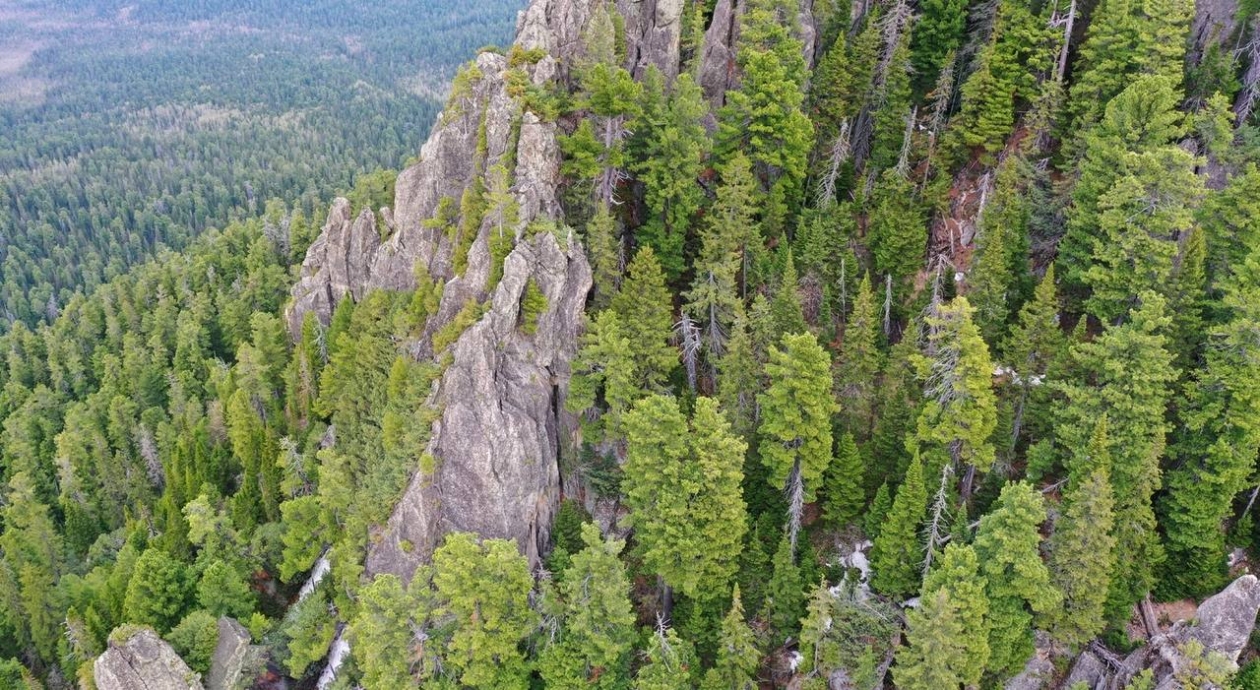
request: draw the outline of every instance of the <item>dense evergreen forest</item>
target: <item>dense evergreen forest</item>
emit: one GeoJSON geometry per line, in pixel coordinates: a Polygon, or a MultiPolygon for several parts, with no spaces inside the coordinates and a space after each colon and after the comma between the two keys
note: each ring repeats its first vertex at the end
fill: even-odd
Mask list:
{"type": "MultiPolygon", "coordinates": [[[[1260,86],[1260,5],[1240,4],[1227,35],[1193,35],[1190,0],[812,2],[813,52],[808,53],[797,0],[741,1],[731,90],[714,95],[702,88],[704,30],[714,21],[716,0],[685,2],[678,77],[628,71],[627,24],[611,3],[572,1],[593,6],[578,50],[552,82],[529,76],[548,56],[518,47],[501,50],[514,111],[559,126],[564,224],[525,223],[511,178],[516,148],[488,165],[484,117],[474,158],[482,176],[423,226],[454,243],[453,273],[470,274],[478,228],[491,228],[486,288],[447,321],[437,321],[447,283],[416,266],[414,289],[341,295],[326,323],[308,312],[293,334],[285,310],[327,186],[350,189],[355,211],[391,203],[393,174],[368,175],[354,188],[342,160],[322,183],[320,156],[275,149],[293,164],[257,197],[282,197],[252,211],[232,188],[161,215],[120,195],[99,204],[50,184],[44,214],[70,213],[67,235],[47,227],[31,256],[81,255],[65,276],[7,246],[6,295],[31,293],[25,316],[42,310],[49,285],[90,287],[57,302],[56,317],[0,336],[0,687],[92,687],[96,657],[150,627],[198,674],[208,674],[224,616],[243,623],[259,655],[259,687],[287,677],[320,688],[944,689],[1001,687],[1037,655],[1051,665],[1043,687],[1068,687],[1069,668],[1083,651],[1109,663],[1152,641],[1155,605],[1194,602],[1219,591],[1260,557],[1254,505],[1260,483],[1260,128],[1252,106],[1260,86]],[[439,384],[461,338],[489,311],[510,251],[546,234],[580,241],[594,279],[562,409],[578,427],[559,441],[563,488],[547,551],[533,569],[522,543],[453,531],[411,578],[369,573],[364,562],[412,478],[434,478],[443,460],[431,452],[439,384]]],[[[1121,688],[1260,688],[1260,648],[1245,642],[1237,662],[1194,638],[1177,644],[1175,674],[1136,668],[1121,688]]],[[[364,157],[392,150],[370,123],[389,123],[400,150],[415,150],[422,129],[399,126],[415,112],[382,95],[319,115],[342,123],[311,138],[312,146],[340,146],[360,127],[364,157]]],[[[33,178],[41,160],[69,160],[33,114],[11,114],[7,183],[33,178]]],[[[199,132],[207,176],[251,181],[265,154],[199,132]]],[[[553,304],[532,281],[523,288],[512,338],[534,339],[553,304]]],[[[491,78],[471,63],[455,79],[441,127],[491,78]]],[[[153,1],[132,10],[147,21],[196,21],[218,3],[180,9],[153,1]]],[[[149,166],[117,139],[99,148],[127,160],[136,187],[149,166]]],[[[312,3],[301,15],[315,25],[340,23],[340,3],[312,3]]],[[[240,11],[267,27],[281,9],[257,2],[240,11]]],[[[273,78],[287,90],[303,79],[301,63],[273,78]]],[[[324,92],[270,94],[277,109],[324,92]]],[[[91,141],[93,117],[64,146],[91,141]]],[[[73,184],[113,184],[76,172],[73,184]]]]}
{"type": "Polygon", "coordinates": [[[441,96],[456,66],[480,46],[508,40],[521,2],[511,0],[464,3],[436,0],[412,0],[363,6],[347,2],[140,2],[23,0],[0,9],[0,217],[0,332],[17,319],[29,325],[53,317],[75,291],[94,289],[166,247],[181,249],[210,227],[261,214],[268,199],[284,198],[310,212],[334,193],[349,191],[357,174],[398,167],[416,153],[440,107],[441,96]]]}

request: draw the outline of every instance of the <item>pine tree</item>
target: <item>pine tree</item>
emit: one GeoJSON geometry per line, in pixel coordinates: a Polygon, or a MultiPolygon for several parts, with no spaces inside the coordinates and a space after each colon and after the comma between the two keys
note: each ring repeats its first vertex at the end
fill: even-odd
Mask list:
{"type": "Polygon", "coordinates": [[[988,471],[994,460],[994,450],[989,440],[997,424],[996,400],[992,387],[993,366],[988,349],[972,319],[973,310],[965,297],[958,297],[949,303],[940,306],[926,319],[929,332],[927,355],[918,362],[925,380],[925,403],[918,419],[917,441],[947,449],[954,464],[973,467],[980,471],[988,471]]]}
{"type": "Polygon", "coordinates": [[[706,690],[754,690],[758,687],[757,676],[761,659],[754,633],[745,620],[739,588],[737,584],[733,591],[731,608],[722,621],[716,658],[713,667],[707,672],[702,687],[706,690]]]}
{"type": "Polygon", "coordinates": [[[451,533],[433,555],[433,581],[436,597],[435,615],[441,618],[449,617],[453,622],[449,638],[444,641],[442,657],[446,671],[462,685],[480,689],[528,688],[529,666],[520,650],[520,643],[535,626],[535,615],[528,602],[533,583],[527,563],[513,542],[496,539],[485,540],[479,543],[475,536],[467,533],[451,533]]]}
{"type": "Polygon", "coordinates": [[[629,343],[639,377],[637,384],[645,390],[660,390],[679,362],[678,352],[669,342],[673,325],[673,301],[660,264],[650,246],[640,249],[630,264],[620,290],[612,299],[610,308],[619,318],[629,343]]]}
{"type": "Polygon", "coordinates": [[[1162,558],[1150,501],[1160,482],[1159,461],[1166,443],[1166,412],[1175,375],[1164,336],[1171,323],[1163,297],[1147,292],[1127,323],[1107,329],[1097,341],[1072,347],[1072,365],[1082,373],[1055,386],[1068,399],[1060,406],[1055,433],[1058,446],[1068,450],[1086,447],[1098,419],[1107,416],[1112,464],[1111,479],[1116,501],[1115,509],[1117,552],[1108,605],[1109,621],[1126,617],[1130,606],[1148,592],[1154,581],[1153,572],[1162,558]]]}
{"type": "Polygon", "coordinates": [[[782,340],[782,349],[770,347],[770,359],[765,368],[766,376],[770,381],[769,388],[758,398],[761,411],[759,455],[769,471],[771,485],[789,490],[790,536],[794,545],[803,504],[813,501],[831,458],[832,450],[831,417],[838,407],[831,395],[832,386],[829,356],[812,334],[786,334],[782,340]]]}
{"type": "Polygon", "coordinates": [[[574,555],[570,567],[556,589],[559,600],[558,637],[552,639],[543,651],[539,663],[539,672],[549,688],[622,688],[629,679],[629,664],[635,636],[635,618],[629,597],[630,580],[619,557],[624,541],[604,540],[595,524],[587,523],[582,526],[582,540],[586,547],[574,555]]]}
{"type": "Polygon", "coordinates": [[[863,462],[857,446],[851,434],[846,432],[841,434],[837,443],[835,455],[827,470],[824,487],[824,513],[827,520],[833,527],[842,528],[854,522],[860,517],[865,506],[865,492],[863,478],[863,462]]]}
{"type": "Polygon", "coordinates": [[[985,579],[980,574],[976,551],[970,546],[949,543],[937,564],[924,580],[920,608],[908,612],[907,645],[898,649],[894,677],[897,687],[912,690],[939,688],[974,687],[978,685],[989,658],[988,623],[989,602],[985,590],[985,579]]]}
{"type": "Polygon", "coordinates": [[[425,614],[412,594],[407,592],[399,579],[391,574],[381,574],[360,591],[359,612],[349,626],[353,652],[363,673],[363,685],[370,688],[409,687],[416,685],[410,671],[417,644],[413,631],[425,614]]]}
{"type": "Polygon", "coordinates": [[[1033,625],[1047,619],[1062,603],[1062,594],[1051,585],[1049,573],[1040,556],[1040,527],[1046,518],[1044,501],[1040,493],[1022,481],[1004,486],[995,508],[981,519],[975,542],[975,548],[986,583],[990,625],[988,670],[1000,677],[1008,677],[1019,671],[1033,652],[1033,625]]]}
{"type": "Polygon", "coordinates": [[[870,438],[873,429],[877,396],[877,380],[882,364],[882,354],[878,348],[880,324],[869,272],[863,275],[844,330],[844,337],[836,367],[836,382],[837,398],[844,400],[840,416],[846,420],[846,427],[856,438],[864,442],[870,438]]]}
{"type": "Polygon", "coordinates": [[[1055,586],[1063,592],[1063,607],[1054,616],[1054,637],[1073,648],[1079,648],[1101,633],[1105,626],[1104,607],[1114,561],[1115,539],[1112,533],[1114,525],[1114,500],[1110,483],[1107,458],[1095,458],[1095,467],[1082,481],[1071,483],[1064,497],[1062,515],[1056,522],[1051,540],[1050,563],[1051,578],[1055,586]]]}
{"type": "Polygon", "coordinates": [[[1174,450],[1181,462],[1170,473],[1160,515],[1169,559],[1159,589],[1162,596],[1198,596],[1222,587],[1227,576],[1223,521],[1233,513],[1233,498],[1246,486],[1260,448],[1260,364],[1254,357],[1257,330],[1260,326],[1260,249],[1252,248],[1251,255],[1226,278],[1222,286],[1224,295],[1221,304],[1227,320],[1210,331],[1205,365],[1191,385],[1188,404],[1182,408],[1183,429],[1174,450]]]}
{"type": "Polygon", "coordinates": [[[1151,152],[1131,155],[1126,158],[1126,172],[1098,200],[1098,225],[1089,268],[1084,272],[1083,281],[1093,292],[1085,308],[1101,320],[1111,321],[1123,316],[1144,290],[1156,290],[1166,294],[1173,281],[1181,240],[1193,227],[1193,211],[1203,193],[1203,180],[1196,172],[1196,160],[1179,146],[1166,146],[1151,152]]]}
{"type": "Polygon", "coordinates": [[[1260,245],[1260,168],[1251,162],[1241,171],[1234,175],[1223,189],[1209,193],[1201,207],[1198,218],[1205,234],[1208,270],[1212,281],[1221,282],[1236,268],[1244,264],[1253,247],[1260,245]]]}
{"type": "Polygon", "coordinates": [[[691,674],[698,668],[693,650],[689,642],[682,640],[672,628],[666,627],[662,622],[651,638],[650,646],[646,652],[647,663],[640,668],[633,685],[634,690],[692,690],[691,674]]]}
{"type": "Polygon", "coordinates": [[[711,398],[698,398],[690,425],[674,399],[655,394],[640,401],[626,418],[627,452],[624,468],[623,489],[647,570],[660,576],[665,583],[690,597],[704,599],[726,590],[735,574],[745,528],[745,510],[740,488],[743,477],[739,464],[731,460],[744,457],[745,443],[730,432],[730,427],[711,398]]]}
{"type": "Polygon", "coordinates": [[[887,596],[905,598],[917,593],[920,584],[919,580],[924,554],[919,532],[925,516],[928,501],[921,462],[916,454],[909,468],[874,542],[871,554],[872,575],[871,584],[875,590],[887,596]]]}
{"type": "Polygon", "coordinates": [[[798,629],[805,610],[805,584],[795,558],[795,550],[788,536],[784,534],[772,560],[773,570],[768,586],[765,605],[768,611],[768,620],[780,639],[792,636],[798,629]]]}

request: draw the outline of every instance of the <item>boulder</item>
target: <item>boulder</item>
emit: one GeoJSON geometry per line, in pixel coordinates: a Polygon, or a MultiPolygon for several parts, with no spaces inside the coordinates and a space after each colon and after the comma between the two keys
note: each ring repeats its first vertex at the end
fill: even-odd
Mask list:
{"type": "Polygon", "coordinates": [[[251,634],[243,625],[231,618],[221,617],[218,622],[218,640],[205,683],[207,690],[234,690],[250,686],[250,670],[256,654],[251,645],[251,634]]]}
{"type": "Polygon", "coordinates": [[[1241,652],[1245,647],[1255,626],[1257,614],[1260,609],[1260,581],[1256,576],[1248,574],[1238,578],[1224,590],[1204,601],[1198,608],[1196,625],[1189,629],[1189,636],[1200,641],[1205,647],[1220,653],[1236,663],[1241,652]]]}
{"type": "Polygon", "coordinates": [[[203,690],[199,675],[191,670],[175,651],[151,629],[143,628],[133,632],[121,641],[110,640],[108,650],[97,658],[94,664],[94,679],[97,690],[203,690]]]}

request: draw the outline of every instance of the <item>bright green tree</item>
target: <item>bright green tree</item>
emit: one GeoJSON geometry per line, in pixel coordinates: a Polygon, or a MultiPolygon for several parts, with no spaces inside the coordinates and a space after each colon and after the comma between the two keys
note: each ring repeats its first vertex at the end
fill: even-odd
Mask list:
{"type": "Polygon", "coordinates": [[[994,461],[995,453],[990,438],[997,424],[996,397],[992,387],[993,365],[988,348],[972,318],[974,311],[965,297],[957,297],[951,302],[941,305],[926,319],[929,333],[926,356],[919,359],[920,372],[926,381],[923,407],[918,420],[917,438],[921,443],[938,445],[947,449],[954,464],[971,466],[986,472],[994,461]]]}
{"type": "Polygon", "coordinates": [[[566,409],[578,415],[594,407],[601,399],[605,407],[601,419],[602,435],[607,439],[617,438],[621,433],[622,417],[643,393],[639,385],[638,364],[621,320],[615,311],[605,310],[597,315],[581,338],[581,346],[572,364],[573,374],[570,393],[565,402],[566,409]]]}
{"type": "Polygon", "coordinates": [[[246,619],[255,609],[255,598],[246,580],[234,566],[222,560],[214,560],[203,572],[197,586],[197,599],[200,607],[215,617],[227,616],[242,620],[246,619]]]}
{"type": "Polygon", "coordinates": [[[586,547],[573,555],[571,564],[555,591],[558,598],[558,634],[544,649],[539,660],[539,671],[548,688],[625,688],[629,679],[629,665],[635,639],[635,617],[629,598],[630,580],[619,557],[624,541],[604,540],[594,523],[582,524],[582,539],[586,547]]]}
{"type": "Polygon", "coordinates": [[[623,489],[647,570],[660,576],[666,584],[693,598],[705,599],[726,590],[735,574],[747,521],[740,487],[743,477],[740,460],[743,456],[746,444],[734,434],[712,398],[698,398],[690,424],[674,399],[655,394],[640,401],[626,418],[627,444],[623,489]]]}
{"type": "Polygon", "coordinates": [[[795,549],[787,535],[783,535],[772,560],[773,570],[768,586],[765,605],[767,609],[769,622],[780,638],[790,637],[797,631],[805,611],[805,583],[802,579],[801,569],[797,564],[795,558],[795,549]]]}
{"type": "Polygon", "coordinates": [[[875,590],[885,595],[904,598],[914,595],[919,589],[921,568],[924,557],[924,551],[919,531],[926,513],[928,501],[920,458],[916,455],[910,465],[874,542],[871,554],[872,575],[871,584],[875,590]]]}
{"type": "Polygon", "coordinates": [[[1002,491],[995,508],[981,519],[975,542],[975,549],[980,561],[980,570],[986,581],[986,590],[989,602],[989,671],[1003,678],[1017,673],[1033,652],[1033,626],[1046,620],[1062,603],[1061,593],[1052,586],[1049,573],[1040,556],[1040,528],[1046,517],[1043,496],[1026,483],[1009,483],[1002,491]]]}
{"type": "Polygon", "coordinates": [[[535,615],[528,602],[533,583],[528,564],[513,542],[499,539],[490,539],[479,542],[475,536],[467,533],[451,533],[433,554],[436,617],[450,619],[452,623],[449,636],[444,642],[442,655],[446,672],[465,687],[486,689],[528,688],[529,666],[520,649],[520,644],[535,626],[535,615]]]}
{"type": "Polygon", "coordinates": [[[645,654],[647,661],[639,670],[633,685],[634,690],[691,690],[694,685],[691,680],[691,676],[698,668],[693,650],[690,643],[680,638],[675,631],[661,623],[651,638],[645,654]]]}
{"type": "Polygon", "coordinates": [[[977,687],[989,660],[988,620],[989,604],[984,577],[980,573],[976,550],[969,546],[949,543],[940,559],[924,580],[920,607],[908,613],[907,645],[898,649],[894,678],[898,688],[914,689],[977,687]]]}
{"type": "Polygon", "coordinates": [[[160,632],[170,630],[180,619],[187,602],[188,589],[183,565],[159,549],[151,548],[144,551],[137,562],[126,591],[126,596],[123,607],[123,616],[126,621],[149,626],[160,632]]]}
{"type": "MultiPolygon", "coordinates": [[[[415,597],[405,589],[401,581],[393,575],[382,574],[360,590],[358,613],[351,622],[349,634],[352,641],[352,649],[363,675],[364,688],[400,688],[413,686],[415,682],[411,668],[416,643],[414,631],[423,614],[415,597]]],[[[421,580],[416,580],[421,585],[427,584],[421,580]]]]}
{"type": "Polygon", "coordinates": [[[666,278],[652,248],[646,245],[640,249],[630,264],[620,290],[612,299],[610,308],[619,318],[629,344],[638,375],[637,385],[646,390],[662,390],[669,376],[679,363],[678,351],[669,343],[674,322],[673,298],[666,284],[666,278]]]}

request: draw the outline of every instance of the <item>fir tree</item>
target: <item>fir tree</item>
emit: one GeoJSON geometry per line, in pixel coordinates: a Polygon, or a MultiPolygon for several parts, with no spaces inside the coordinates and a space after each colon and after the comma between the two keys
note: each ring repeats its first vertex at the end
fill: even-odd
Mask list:
{"type": "Polygon", "coordinates": [[[598,400],[602,400],[605,406],[604,417],[601,421],[604,438],[611,439],[621,435],[621,418],[643,393],[640,383],[643,379],[638,370],[639,362],[635,357],[621,320],[615,311],[607,310],[600,313],[583,336],[580,350],[574,360],[570,393],[564,404],[570,412],[581,413],[594,407],[598,400]]]}
{"type": "Polygon", "coordinates": [[[846,432],[841,434],[837,443],[835,455],[828,468],[825,479],[824,500],[824,513],[828,522],[835,527],[842,528],[854,522],[860,517],[865,506],[865,494],[863,478],[863,462],[857,446],[851,434],[846,432]]]}
{"type": "Polygon", "coordinates": [[[874,268],[879,276],[891,275],[899,288],[908,284],[908,279],[922,270],[928,241],[926,210],[916,197],[914,185],[894,170],[887,170],[880,178],[872,197],[867,240],[872,254],[874,268]]]}
{"type": "Polygon", "coordinates": [[[1160,592],[1167,596],[1196,596],[1213,591],[1226,583],[1226,554],[1223,521],[1233,513],[1233,497],[1246,486],[1260,448],[1260,362],[1255,361],[1256,335],[1260,326],[1260,250],[1253,248],[1250,256],[1224,280],[1222,306],[1227,320],[1210,331],[1205,365],[1190,388],[1190,398],[1182,413],[1184,430],[1174,449],[1181,462],[1169,475],[1160,520],[1169,557],[1160,592]]]}
{"type": "Polygon", "coordinates": [[[612,298],[610,308],[619,318],[628,340],[639,378],[636,383],[645,390],[662,390],[669,376],[679,363],[678,351],[669,344],[673,323],[673,300],[665,280],[665,276],[651,246],[640,249],[629,266],[620,291],[612,298]]]}
{"type": "Polygon", "coordinates": [[[1095,468],[1080,481],[1070,484],[1064,498],[1064,506],[1051,539],[1050,564],[1051,578],[1055,586],[1063,592],[1063,607],[1054,616],[1053,630],[1055,638],[1074,648],[1079,648],[1101,633],[1105,626],[1104,607],[1114,561],[1115,539],[1112,533],[1114,524],[1114,501],[1109,479],[1108,458],[1095,458],[1095,468]]]}
{"type": "Polygon", "coordinates": [[[894,677],[897,687],[913,690],[940,688],[974,687],[978,685],[989,658],[988,621],[989,603],[985,589],[985,579],[980,574],[976,551],[970,546],[950,544],[924,582],[920,607],[908,613],[907,645],[898,649],[894,677]]]}
{"type": "Polygon", "coordinates": [[[745,529],[745,510],[740,488],[743,476],[739,464],[730,460],[744,456],[745,443],[734,435],[712,399],[698,398],[690,425],[672,398],[656,395],[641,400],[626,418],[627,448],[623,489],[647,570],[690,597],[703,599],[725,590],[734,576],[745,529]]]}
{"type": "Polygon", "coordinates": [[[928,497],[924,482],[921,462],[916,454],[906,472],[904,479],[874,541],[871,553],[872,576],[871,585],[877,591],[888,596],[904,598],[918,592],[924,552],[919,533],[927,509],[928,497]]]}
{"type": "Polygon", "coordinates": [[[633,684],[634,690],[692,690],[691,676],[697,670],[693,650],[689,642],[681,639],[674,630],[660,623],[651,638],[649,647],[646,652],[647,662],[640,668],[633,684]]]}
{"type": "Polygon", "coordinates": [[[716,658],[713,667],[707,672],[702,687],[706,690],[756,690],[758,683],[757,675],[761,658],[754,633],[745,620],[739,588],[737,584],[733,591],[731,608],[722,622],[716,658]]]}
{"type": "Polygon", "coordinates": [[[765,605],[768,611],[768,620],[780,639],[792,636],[798,629],[805,610],[805,587],[800,568],[796,563],[795,550],[788,536],[784,534],[772,560],[773,570],[768,586],[765,605]]]}
{"type": "Polygon", "coordinates": [[[1033,651],[1033,624],[1045,620],[1062,604],[1062,594],[1051,585],[1049,573],[1040,556],[1040,525],[1047,519],[1042,495],[1026,483],[1012,483],[1004,487],[995,508],[981,519],[975,542],[989,601],[989,671],[1003,678],[1018,673],[1033,651]]]}
{"type": "Polygon", "coordinates": [[[869,273],[864,274],[853,302],[853,307],[845,326],[843,341],[836,367],[836,380],[837,398],[844,400],[841,413],[848,429],[858,440],[865,441],[869,439],[873,429],[877,396],[877,380],[882,364],[882,355],[878,346],[880,325],[869,273]]]}
{"type": "Polygon", "coordinates": [[[1160,483],[1159,464],[1166,442],[1166,411],[1175,374],[1164,336],[1171,322],[1165,313],[1166,303],[1159,295],[1147,292],[1127,323],[1110,328],[1095,342],[1079,344],[1072,348],[1072,365],[1082,372],[1078,380],[1057,384],[1057,388],[1068,398],[1060,407],[1055,433],[1061,449],[1085,448],[1099,418],[1107,415],[1112,463],[1111,479],[1116,501],[1115,509],[1117,552],[1108,605],[1108,619],[1126,618],[1129,607],[1147,593],[1154,582],[1153,571],[1163,557],[1157,536],[1151,498],[1160,483]]]}
{"type": "Polygon", "coordinates": [[[617,223],[607,206],[601,204],[587,225],[585,235],[587,252],[590,259],[595,296],[592,303],[595,308],[607,307],[618,290],[621,277],[621,254],[617,232],[617,223]]]}

